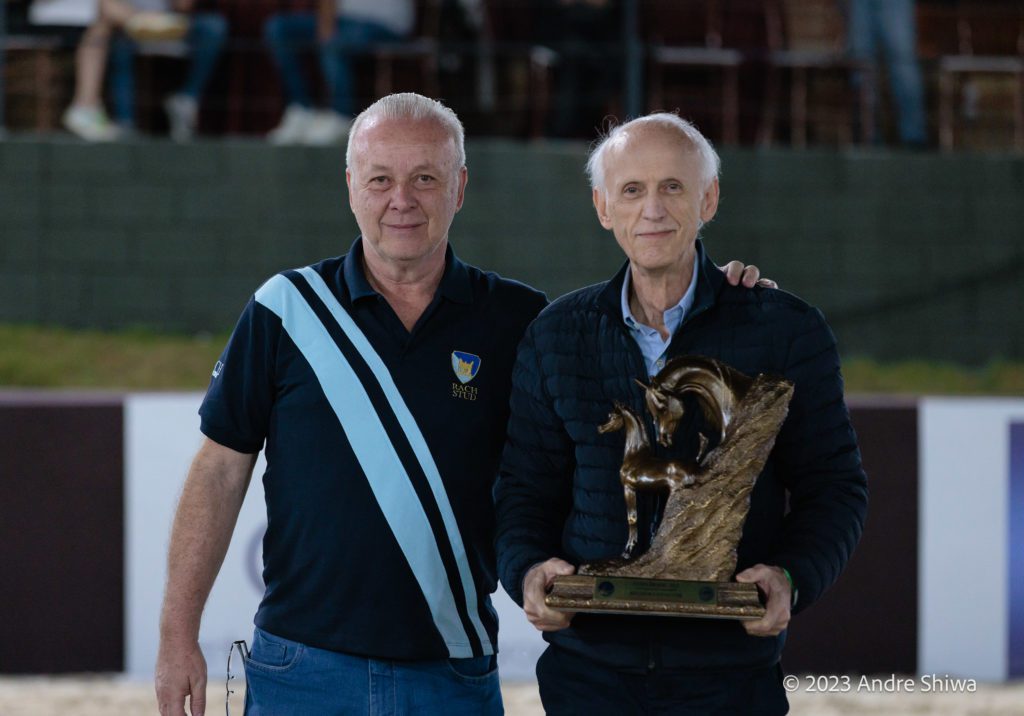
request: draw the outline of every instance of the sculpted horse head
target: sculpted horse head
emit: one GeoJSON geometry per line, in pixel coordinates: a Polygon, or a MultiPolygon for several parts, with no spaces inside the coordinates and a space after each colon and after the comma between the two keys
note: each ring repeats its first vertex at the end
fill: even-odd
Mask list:
{"type": "Polygon", "coordinates": [[[657,386],[655,382],[648,386],[639,380],[635,381],[645,392],[645,403],[650,414],[654,417],[657,430],[657,440],[660,445],[667,447],[671,445],[673,435],[685,412],[681,393],[671,393],[657,386]]]}
{"type": "Polygon", "coordinates": [[[598,426],[598,432],[603,434],[620,430],[626,430],[626,442],[625,451],[628,456],[644,449],[649,449],[650,445],[646,430],[638,416],[626,406],[618,401],[614,401],[612,410],[609,414],[606,422],[598,426]]]}
{"type": "Polygon", "coordinates": [[[695,398],[707,422],[718,436],[719,440],[724,439],[726,428],[731,420],[733,409],[740,398],[744,395],[752,382],[748,377],[712,359],[696,356],[681,356],[670,360],[666,365],[652,380],[650,385],[636,381],[645,391],[645,404],[656,422],[658,443],[666,447],[670,446],[676,429],[685,412],[683,396],[690,393],[695,398]]]}

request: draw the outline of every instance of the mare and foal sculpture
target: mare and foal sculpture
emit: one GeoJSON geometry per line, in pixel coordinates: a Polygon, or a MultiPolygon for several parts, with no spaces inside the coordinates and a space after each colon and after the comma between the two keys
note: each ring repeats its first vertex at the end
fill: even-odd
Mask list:
{"type": "Polygon", "coordinates": [[[605,433],[622,430],[627,434],[620,474],[626,506],[628,537],[622,557],[581,564],[576,575],[557,576],[545,601],[552,609],[630,614],[645,613],[723,618],[759,618],[764,612],[755,586],[732,582],[737,563],[737,547],[750,505],[750,492],[766,462],[788,410],[793,384],[779,377],[760,374],[753,379],[716,360],[695,356],[674,357],[644,388],[644,402],[654,421],[658,443],[669,447],[685,411],[683,399],[690,394],[705,418],[703,428],[710,436],[699,433],[697,455],[691,460],[672,460],[654,454],[644,419],[618,401],[598,432],[605,433]],[[655,489],[667,491],[660,523],[648,549],[635,555],[638,534],[636,493],[655,489]]]}
{"type": "MultiPolygon", "coordinates": [[[[685,412],[683,397],[688,394],[694,395],[707,422],[715,432],[719,444],[725,440],[726,431],[733,418],[737,404],[747,393],[753,380],[728,366],[712,359],[696,356],[682,356],[673,359],[653,378],[650,385],[636,381],[645,391],[645,403],[655,422],[658,444],[667,447],[671,446],[674,434],[685,412]]],[[[624,429],[626,433],[625,452],[620,474],[626,504],[629,535],[622,558],[629,560],[636,546],[638,529],[637,524],[636,491],[666,490],[670,491],[703,484],[710,473],[700,468],[710,440],[701,432],[698,436],[700,446],[695,460],[675,460],[654,456],[646,428],[638,415],[616,400],[606,422],[598,427],[599,432],[606,433],[624,429]]]]}

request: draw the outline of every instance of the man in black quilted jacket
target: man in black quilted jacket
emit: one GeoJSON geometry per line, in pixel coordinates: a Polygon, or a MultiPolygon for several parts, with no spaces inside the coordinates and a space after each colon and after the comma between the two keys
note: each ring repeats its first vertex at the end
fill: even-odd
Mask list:
{"type": "MultiPolygon", "coordinates": [[[[598,219],[616,238],[629,260],[610,281],[578,290],[552,303],[532,324],[521,342],[514,371],[510,421],[497,492],[497,549],[501,582],[550,644],[537,666],[541,697],[548,714],[786,714],[780,658],[791,613],[807,608],[835,581],[860,538],[867,506],[866,479],[845,402],[835,339],[820,312],[791,294],[768,288],[745,290],[727,285],[697,236],[717,211],[719,158],[707,140],[692,125],[673,114],[658,113],[616,127],[594,150],[588,165],[598,219]],[[620,474],[623,436],[598,434],[616,399],[646,415],[641,386],[671,358],[689,354],[714,357],[749,375],[765,372],[784,376],[796,385],[787,418],[751,495],[751,505],[738,548],[737,581],[755,583],[767,598],[765,617],[752,621],[562,613],[546,608],[543,595],[556,575],[572,574],[578,565],[621,555],[628,535],[620,474]]],[[[693,458],[698,447],[693,437],[700,410],[688,412],[666,457],[693,458]]],[[[658,499],[650,495],[640,507],[642,526],[656,516],[658,499]]],[[[650,535],[641,533],[637,554],[649,545],[650,535]]]]}

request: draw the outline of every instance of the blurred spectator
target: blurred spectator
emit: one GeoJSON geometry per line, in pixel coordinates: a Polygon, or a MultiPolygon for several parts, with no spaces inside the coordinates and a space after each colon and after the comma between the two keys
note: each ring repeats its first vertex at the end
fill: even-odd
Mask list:
{"type": "MultiPolygon", "coordinates": [[[[86,27],[94,21],[97,13],[96,0],[25,0],[22,4],[29,6],[26,18],[28,24],[23,27],[18,27],[19,15],[17,2],[13,3],[14,13],[14,23],[9,26],[10,31],[31,33],[41,28],[45,28],[45,34],[51,34],[52,28],[58,28],[57,33],[63,37],[70,28],[79,28],[75,38],[77,42],[86,27]]],[[[12,3],[8,1],[9,19],[12,3]]]]}
{"type": "Polygon", "coordinates": [[[221,15],[213,13],[191,13],[195,0],[172,0],[173,9],[163,0],[99,0],[97,17],[84,34],[76,53],[76,81],[74,98],[63,118],[64,126],[73,133],[89,141],[110,141],[118,139],[135,126],[135,82],[134,65],[137,42],[186,39],[191,55],[188,73],[183,88],[165,99],[173,139],[187,142],[194,134],[197,122],[199,99],[208,82],[222,49],[227,33],[226,22],[221,15]],[[116,123],[110,121],[103,107],[102,88],[109,53],[111,53],[111,81],[116,123]]]}
{"type": "Polygon", "coordinates": [[[352,56],[375,43],[400,40],[412,31],[415,18],[414,0],[317,0],[317,12],[281,12],[270,17],[265,26],[265,37],[282,77],[287,105],[280,124],[267,135],[271,142],[277,144],[331,144],[339,141],[346,135],[354,114],[352,56]],[[329,109],[315,110],[300,58],[300,51],[316,47],[328,95],[329,109]]]}
{"type": "MultiPolygon", "coordinates": [[[[850,52],[856,58],[874,64],[878,53],[884,54],[893,101],[896,107],[900,142],[906,145],[922,147],[927,141],[922,77],[916,54],[916,26],[914,0],[848,0],[850,52]]],[[[879,90],[875,72],[873,77],[865,77],[864,73],[856,73],[854,77],[855,88],[865,81],[873,82],[871,96],[871,126],[863,128],[870,142],[877,138],[877,100],[879,90]]]]}
{"type": "Polygon", "coordinates": [[[549,132],[554,137],[593,137],[605,114],[609,112],[609,103],[621,86],[621,69],[624,58],[612,49],[618,47],[621,33],[621,13],[619,0],[542,0],[542,22],[543,42],[557,53],[555,92],[549,132]]]}

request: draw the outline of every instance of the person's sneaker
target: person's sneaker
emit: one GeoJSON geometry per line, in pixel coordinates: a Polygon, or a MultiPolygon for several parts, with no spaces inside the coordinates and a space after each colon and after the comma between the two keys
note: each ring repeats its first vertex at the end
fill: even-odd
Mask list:
{"type": "Polygon", "coordinates": [[[286,109],[281,122],[275,129],[268,133],[267,137],[270,143],[277,145],[296,144],[304,141],[309,128],[314,118],[314,111],[299,105],[289,105],[286,109]]]}
{"type": "Polygon", "coordinates": [[[352,119],[331,110],[315,111],[304,138],[304,142],[309,145],[326,146],[340,143],[347,135],[352,123],[352,119]]]}
{"type": "Polygon", "coordinates": [[[164,107],[168,117],[170,128],[170,137],[177,142],[187,142],[193,139],[197,125],[198,105],[196,99],[190,96],[181,94],[175,94],[167,97],[164,102],[164,107]]]}
{"type": "Polygon", "coordinates": [[[141,42],[148,41],[173,41],[183,39],[187,33],[189,25],[187,16],[180,14],[165,12],[143,11],[135,14],[125,23],[124,30],[133,40],[141,42]]]}
{"type": "Polygon", "coordinates": [[[122,133],[119,127],[112,123],[102,108],[71,106],[65,112],[62,117],[62,125],[73,134],[87,141],[94,142],[106,142],[115,141],[121,138],[122,133]]]}

